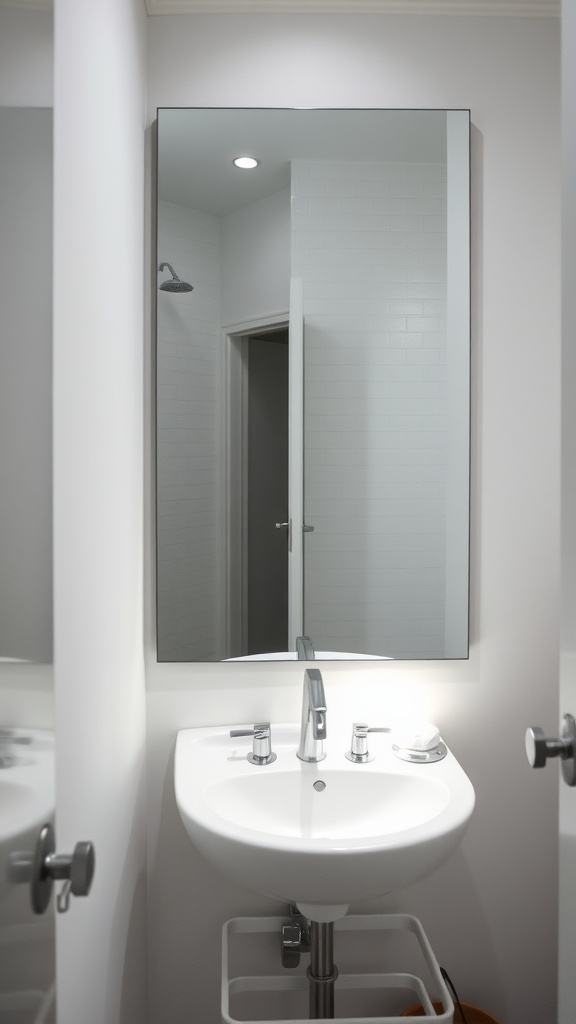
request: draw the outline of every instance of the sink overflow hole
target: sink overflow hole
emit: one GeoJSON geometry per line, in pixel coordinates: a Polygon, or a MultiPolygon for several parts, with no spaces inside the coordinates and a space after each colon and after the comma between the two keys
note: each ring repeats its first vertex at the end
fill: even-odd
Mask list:
{"type": "Polygon", "coordinates": [[[323,791],[326,787],[326,783],[320,780],[317,781],[313,783],[313,788],[318,792],[319,792],[323,791]]]}

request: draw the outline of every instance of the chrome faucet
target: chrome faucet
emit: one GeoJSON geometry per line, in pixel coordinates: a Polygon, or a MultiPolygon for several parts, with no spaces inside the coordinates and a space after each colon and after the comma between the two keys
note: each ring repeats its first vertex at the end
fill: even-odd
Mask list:
{"type": "Polygon", "coordinates": [[[297,660],[301,660],[308,661],[315,660],[315,653],[313,644],[311,638],[307,636],[299,636],[296,640],[296,644],[297,660]]]}
{"type": "Polygon", "coordinates": [[[297,755],[301,760],[309,762],[318,762],[324,759],[326,755],[323,750],[323,741],[326,736],[326,702],[322,677],[320,670],[307,668],[304,674],[301,728],[300,743],[297,755]]]}

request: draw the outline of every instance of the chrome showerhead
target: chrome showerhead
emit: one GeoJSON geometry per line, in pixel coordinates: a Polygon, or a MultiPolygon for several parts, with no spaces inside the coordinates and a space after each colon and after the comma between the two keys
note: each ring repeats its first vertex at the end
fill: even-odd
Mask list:
{"type": "Polygon", "coordinates": [[[177,274],[169,263],[164,262],[159,265],[159,271],[161,271],[167,267],[172,275],[172,279],[165,280],[160,285],[160,290],[174,293],[189,292],[193,290],[193,286],[188,283],[181,281],[177,274]]]}

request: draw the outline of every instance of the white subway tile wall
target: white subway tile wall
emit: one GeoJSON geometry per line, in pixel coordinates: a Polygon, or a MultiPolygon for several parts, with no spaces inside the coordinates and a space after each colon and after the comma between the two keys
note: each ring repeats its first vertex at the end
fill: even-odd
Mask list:
{"type": "Polygon", "coordinates": [[[408,658],[444,656],[445,642],[446,344],[446,166],[441,164],[301,161],[292,163],[292,274],[303,281],[305,340],[305,521],[316,528],[306,535],[304,622],[318,649],[339,649],[408,658]]]}
{"type": "MultiPolygon", "coordinates": [[[[220,278],[221,274],[220,219],[160,200],[158,206],[158,262],[169,261],[180,278],[194,285],[191,293],[158,292],[157,430],[158,460],[157,540],[159,553],[157,587],[158,657],[159,661],[216,660],[221,656],[223,592],[223,561],[220,513],[220,482],[218,473],[219,419],[220,278]]],[[[171,276],[165,271],[158,275],[158,283],[171,276]]]]}

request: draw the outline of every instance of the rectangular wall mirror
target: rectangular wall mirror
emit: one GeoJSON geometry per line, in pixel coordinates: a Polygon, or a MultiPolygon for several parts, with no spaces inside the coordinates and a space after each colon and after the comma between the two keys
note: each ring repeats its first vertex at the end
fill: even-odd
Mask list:
{"type": "Polygon", "coordinates": [[[0,310],[0,477],[2,491],[0,521],[0,663],[52,663],[52,634],[52,254],[53,168],[52,109],[46,108],[0,106],[0,310]]]}
{"type": "Polygon", "coordinates": [[[156,401],[157,643],[158,661],[214,661],[240,657],[293,656],[298,635],[310,635],[317,652],[401,659],[467,658],[468,654],[470,281],[469,110],[179,109],[158,110],[156,401]],[[250,157],[254,167],[237,167],[234,160],[250,157]]]}

